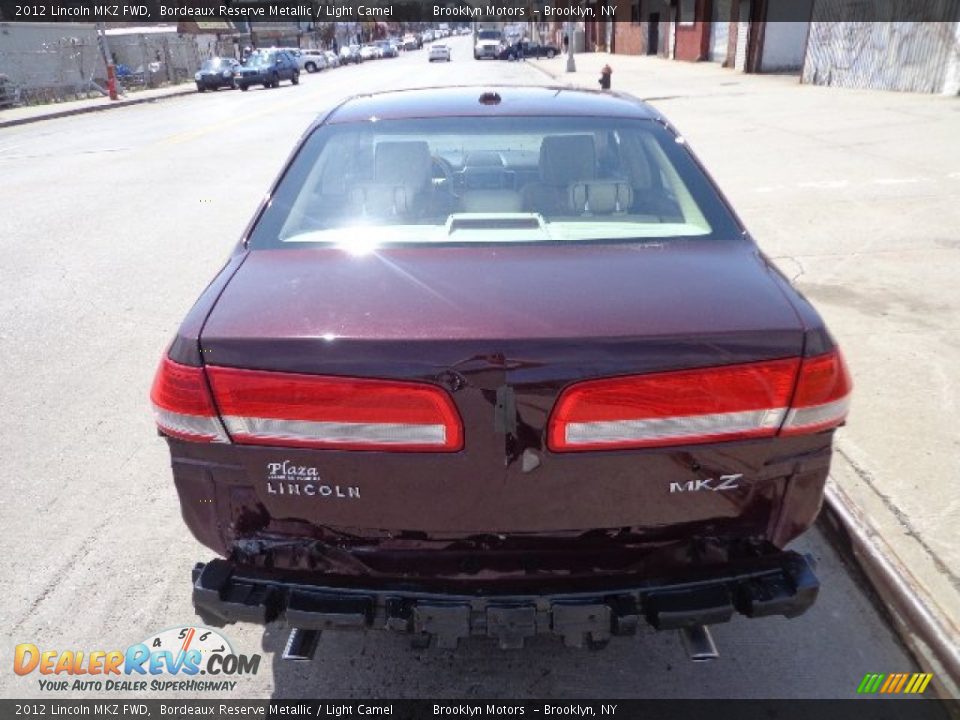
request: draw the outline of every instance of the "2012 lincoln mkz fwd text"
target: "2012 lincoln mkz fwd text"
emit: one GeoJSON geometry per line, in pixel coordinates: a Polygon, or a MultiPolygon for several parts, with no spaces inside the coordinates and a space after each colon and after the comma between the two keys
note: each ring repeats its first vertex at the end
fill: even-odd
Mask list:
{"type": "Polygon", "coordinates": [[[820,510],[834,430],[844,422],[851,384],[842,356],[817,313],[764,256],[676,130],[652,108],[630,97],[557,88],[459,87],[391,92],[352,98],[321,117],[309,128],[226,264],[192,308],[159,364],[151,396],[160,432],[167,438],[184,520],[197,539],[220,556],[193,568],[193,605],[208,624],[281,621],[302,632],[343,626],[411,632],[414,642],[448,647],[473,634],[493,637],[504,647],[518,647],[532,634],[553,633],[571,645],[596,647],[647,622],[658,629],[697,629],[733,616],[800,615],[814,602],[819,585],[808,557],[784,547],[811,526],[820,510]]]}

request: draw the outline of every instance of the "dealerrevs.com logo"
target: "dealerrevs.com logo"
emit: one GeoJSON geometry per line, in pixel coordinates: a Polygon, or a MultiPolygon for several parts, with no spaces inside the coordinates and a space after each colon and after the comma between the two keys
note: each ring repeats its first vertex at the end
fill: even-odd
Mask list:
{"type": "Polygon", "coordinates": [[[233,691],[238,683],[237,677],[255,675],[258,671],[261,658],[259,654],[246,655],[235,653],[228,639],[216,630],[194,626],[186,626],[162,631],[123,650],[74,650],[43,649],[32,643],[17,644],[14,655],[14,672],[22,677],[36,674],[40,691],[112,691],[121,692],[166,691],[233,691]]]}

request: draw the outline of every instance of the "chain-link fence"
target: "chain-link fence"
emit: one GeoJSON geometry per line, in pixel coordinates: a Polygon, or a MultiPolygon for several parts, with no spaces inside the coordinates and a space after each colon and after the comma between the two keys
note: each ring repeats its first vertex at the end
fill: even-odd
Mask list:
{"type": "Polygon", "coordinates": [[[109,50],[116,66],[118,79],[123,87],[133,89],[145,87],[151,88],[166,84],[191,80],[206,54],[201,51],[196,36],[152,33],[108,35],[109,50]]]}
{"type": "MultiPolygon", "coordinates": [[[[76,99],[106,94],[106,67],[96,28],[79,25],[12,25],[5,25],[0,33],[0,107],[18,104],[35,104],[76,99]]],[[[216,39],[209,36],[180,35],[175,32],[111,32],[106,35],[106,46],[115,65],[121,93],[191,80],[204,58],[216,52],[216,39]]]]}
{"type": "Polygon", "coordinates": [[[78,98],[101,93],[102,82],[106,74],[95,31],[82,28],[18,27],[6,26],[7,32],[0,34],[0,74],[5,76],[3,99],[5,104],[36,103],[78,98]]]}

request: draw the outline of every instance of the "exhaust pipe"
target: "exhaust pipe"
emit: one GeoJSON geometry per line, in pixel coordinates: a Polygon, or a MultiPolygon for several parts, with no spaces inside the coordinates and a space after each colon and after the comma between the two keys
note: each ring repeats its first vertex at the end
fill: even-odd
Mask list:
{"type": "Polygon", "coordinates": [[[293,628],[291,630],[282,654],[282,659],[300,662],[307,662],[312,661],[320,636],[320,632],[316,630],[293,628]]]}
{"type": "Polygon", "coordinates": [[[696,662],[705,662],[717,659],[719,654],[708,627],[704,625],[699,625],[681,629],[680,633],[683,644],[691,661],[696,662]]]}

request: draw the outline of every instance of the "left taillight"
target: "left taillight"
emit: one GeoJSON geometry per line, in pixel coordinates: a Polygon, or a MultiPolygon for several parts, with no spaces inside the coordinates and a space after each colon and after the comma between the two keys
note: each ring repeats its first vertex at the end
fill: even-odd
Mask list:
{"type": "Polygon", "coordinates": [[[230,442],[220,421],[202,368],[179,364],[165,356],[158,367],[151,390],[150,396],[157,424],[163,433],[184,440],[196,442],[230,442]]]}
{"type": "Polygon", "coordinates": [[[427,383],[275,372],[208,366],[206,370],[225,425],[234,443],[243,444],[358,450],[437,452],[455,452],[463,447],[463,424],[451,398],[444,389],[427,383]]]}

